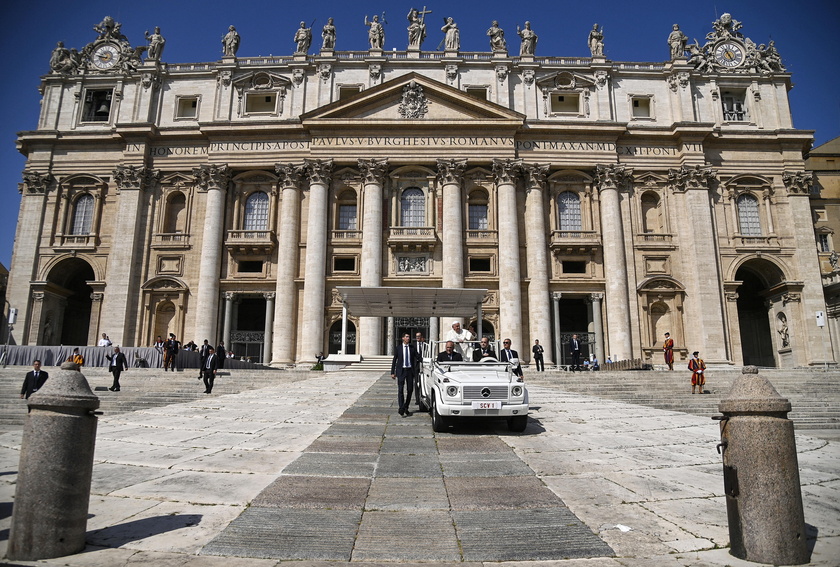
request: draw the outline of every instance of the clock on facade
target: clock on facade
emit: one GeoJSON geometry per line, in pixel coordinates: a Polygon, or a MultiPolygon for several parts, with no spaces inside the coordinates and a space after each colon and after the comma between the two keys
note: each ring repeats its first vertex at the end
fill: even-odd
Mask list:
{"type": "Polygon", "coordinates": [[[725,41],[718,44],[714,50],[714,56],[717,63],[723,67],[732,68],[740,66],[744,61],[744,48],[738,43],[731,41],[725,41]]]}
{"type": "Polygon", "coordinates": [[[120,50],[113,44],[106,43],[96,48],[91,56],[91,63],[97,68],[103,70],[111,69],[119,62],[120,56],[120,50]]]}

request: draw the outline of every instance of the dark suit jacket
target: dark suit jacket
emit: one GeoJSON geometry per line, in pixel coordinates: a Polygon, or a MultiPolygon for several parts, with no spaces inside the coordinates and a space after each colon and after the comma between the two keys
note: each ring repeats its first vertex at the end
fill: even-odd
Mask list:
{"type": "Polygon", "coordinates": [[[451,358],[448,352],[445,351],[438,354],[437,359],[438,362],[463,361],[463,358],[461,354],[455,351],[451,352],[451,358]]]}
{"type": "Polygon", "coordinates": [[[544,347],[541,345],[535,345],[532,347],[532,351],[535,359],[541,358],[543,355],[544,351],[544,347]]]}
{"type": "Polygon", "coordinates": [[[25,396],[27,400],[33,392],[35,392],[41,388],[48,378],[48,373],[43,370],[39,371],[38,381],[35,380],[35,373],[34,370],[26,374],[20,394],[25,396]]]}
{"type": "Polygon", "coordinates": [[[106,355],[106,358],[110,361],[109,366],[109,371],[114,371],[115,369],[121,372],[123,369],[127,370],[128,366],[126,358],[123,352],[119,352],[114,356],[110,355],[106,355]]]}
{"type": "MultiPolygon", "coordinates": [[[[508,362],[507,352],[506,348],[500,351],[501,358],[499,359],[504,362],[508,362]]],[[[522,376],[523,375],[522,371],[521,366],[518,366],[513,369],[513,373],[518,376],[522,376]]],[[[518,351],[510,349],[511,354],[511,358],[519,359],[518,351]]]]}
{"type": "Polygon", "coordinates": [[[570,339],[569,344],[569,348],[571,352],[580,352],[581,350],[581,342],[579,338],[577,341],[577,348],[575,348],[575,339],[570,339]]]}
{"type": "Polygon", "coordinates": [[[202,363],[207,360],[206,359],[208,355],[210,346],[209,344],[202,344],[199,350],[200,358],[200,359],[202,363]]]}
{"type": "MultiPolygon", "coordinates": [[[[479,362],[483,359],[481,347],[479,346],[473,350],[472,356],[474,362],[479,362]]],[[[489,356],[493,358],[498,358],[495,353],[492,347],[488,347],[487,351],[489,356]]]]}
{"type": "Polygon", "coordinates": [[[409,344],[409,368],[404,368],[404,352],[405,350],[402,341],[396,348],[392,362],[391,375],[400,377],[413,376],[415,368],[419,363],[419,359],[417,355],[416,346],[412,344],[409,344]]]}
{"type": "Polygon", "coordinates": [[[219,367],[219,360],[220,358],[218,353],[214,353],[212,356],[212,359],[208,357],[203,364],[201,369],[203,373],[209,371],[214,375],[219,367]]]}

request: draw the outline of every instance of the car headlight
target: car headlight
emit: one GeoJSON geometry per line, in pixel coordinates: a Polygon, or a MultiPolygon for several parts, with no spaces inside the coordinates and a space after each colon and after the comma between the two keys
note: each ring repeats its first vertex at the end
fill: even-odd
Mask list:
{"type": "Polygon", "coordinates": [[[522,386],[514,386],[512,389],[512,396],[517,397],[521,396],[523,392],[523,390],[522,386]]]}
{"type": "Polygon", "coordinates": [[[456,386],[448,386],[446,390],[447,396],[452,397],[457,397],[458,393],[458,387],[456,386]]]}

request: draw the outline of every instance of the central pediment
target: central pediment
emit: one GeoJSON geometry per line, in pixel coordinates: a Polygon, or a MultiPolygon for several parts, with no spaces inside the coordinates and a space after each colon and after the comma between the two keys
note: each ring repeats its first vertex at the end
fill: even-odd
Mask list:
{"type": "Polygon", "coordinates": [[[302,115],[301,120],[306,128],[322,126],[351,128],[361,126],[366,127],[388,125],[414,130],[429,127],[439,128],[443,124],[477,127],[481,124],[505,128],[517,128],[525,122],[525,116],[502,106],[470,95],[462,91],[416,73],[409,73],[361,92],[343,100],[337,101],[302,115]]]}

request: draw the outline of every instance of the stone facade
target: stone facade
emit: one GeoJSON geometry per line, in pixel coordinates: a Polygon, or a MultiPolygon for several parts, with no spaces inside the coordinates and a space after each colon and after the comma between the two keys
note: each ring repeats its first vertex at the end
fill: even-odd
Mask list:
{"type": "MultiPolygon", "coordinates": [[[[803,157],[812,133],[793,129],[787,94],[793,83],[774,51],[755,46],[730,20],[716,22],[705,46],[687,46],[691,54],[659,64],[515,54],[515,46],[486,52],[345,51],[249,58],[228,54],[217,62],[178,64],[134,59],[107,28],[81,54],[113,56],[118,64],[55,55],[51,73],[42,78],[42,111],[37,129],[22,133],[17,143],[28,159],[20,189],[23,194],[8,299],[20,311],[15,340],[24,344],[92,344],[103,331],[118,345],[147,345],[168,331],[198,343],[222,339],[239,354],[278,364],[313,360],[318,351],[336,352],[343,308],[333,288],[340,285],[486,288],[484,335],[509,337],[526,361],[535,338],[546,346],[546,362],[565,362],[568,337],[577,332],[598,360],[640,358],[662,364],[661,343],[667,330],[675,340],[678,365],[697,349],[708,363],[783,366],[822,364],[825,359],[813,313],[825,309],[803,157]]],[[[351,313],[349,350],[368,355],[386,354],[401,330],[419,330],[434,339],[448,331],[451,320],[358,317],[351,313]]]]}

